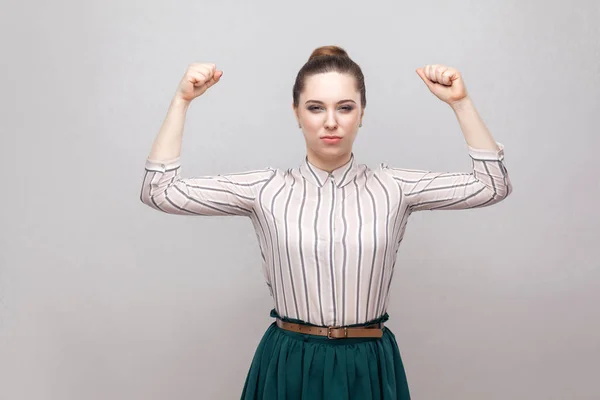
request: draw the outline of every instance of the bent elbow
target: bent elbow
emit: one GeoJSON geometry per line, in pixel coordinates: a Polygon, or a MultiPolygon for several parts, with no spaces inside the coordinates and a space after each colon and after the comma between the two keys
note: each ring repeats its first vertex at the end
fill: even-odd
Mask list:
{"type": "Polygon", "coordinates": [[[140,195],[139,198],[142,203],[152,208],[158,209],[157,205],[153,202],[153,197],[149,194],[150,188],[145,186],[146,187],[142,187],[142,190],[140,195]]]}
{"type": "Polygon", "coordinates": [[[513,191],[513,186],[511,181],[508,175],[506,174],[505,173],[503,182],[501,186],[498,191],[498,195],[499,199],[498,201],[501,201],[507,198],[513,191]]]}
{"type": "Polygon", "coordinates": [[[512,185],[509,180],[505,184],[494,187],[486,187],[486,190],[490,196],[488,201],[483,205],[490,205],[499,203],[503,201],[511,194],[513,190],[512,185]]]}
{"type": "Polygon", "coordinates": [[[171,200],[174,188],[174,183],[170,183],[165,185],[161,185],[147,184],[143,185],[139,198],[142,203],[156,210],[170,214],[174,214],[183,213],[183,210],[179,207],[171,200]]]}
{"type": "MultiPolygon", "coordinates": [[[[139,198],[142,203],[156,210],[166,212],[165,208],[160,207],[157,202],[156,198],[162,194],[160,193],[152,193],[152,186],[148,185],[143,185],[139,198]]],[[[162,196],[163,198],[166,196],[162,196]]]]}

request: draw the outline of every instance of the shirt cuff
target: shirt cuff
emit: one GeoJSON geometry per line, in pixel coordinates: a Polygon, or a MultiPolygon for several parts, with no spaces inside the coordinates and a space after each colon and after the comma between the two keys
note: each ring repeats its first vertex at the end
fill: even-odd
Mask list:
{"type": "Polygon", "coordinates": [[[500,150],[493,150],[477,148],[474,148],[468,145],[468,151],[471,157],[475,159],[486,160],[503,160],[504,156],[504,146],[501,142],[496,142],[500,150]]]}
{"type": "Polygon", "coordinates": [[[181,162],[181,156],[168,160],[156,160],[147,158],[145,164],[145,168],[152,170],[158,170],[163,171],[173,169],[180,166],[181,162]]]}

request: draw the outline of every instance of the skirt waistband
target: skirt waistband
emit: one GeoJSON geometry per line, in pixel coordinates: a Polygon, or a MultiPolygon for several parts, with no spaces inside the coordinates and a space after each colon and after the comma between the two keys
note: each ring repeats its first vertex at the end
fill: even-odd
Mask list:
{"type": "MultiPolygon", "coordinates": [[[[318,325],[314,324],[301,320],[279,315],[279,314],[274,307],[270,312],[270,316],[281,320],[287,322],[309,326],[327,328],[327,326],[318,325]]],[[[387,312],[381,316],[363,323],[344,325],[348,328],[353,327],[364,327],[380,323],[384,324],[383,323],[389,320],[389,316],[387,312]]]]}

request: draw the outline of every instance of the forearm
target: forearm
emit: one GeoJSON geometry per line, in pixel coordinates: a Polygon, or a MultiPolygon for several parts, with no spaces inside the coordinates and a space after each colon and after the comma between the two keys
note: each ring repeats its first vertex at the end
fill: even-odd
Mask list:
{"type": "Polygon", "coordinates": [[[155,161],[168,161],[179,157],[181,153],[182,139],[186,115],[190,103],[175,96],[172,100],[166,116],[153,144],[148,158],[155,161]]]}
{"type": "Polygon", "coordinates": [[[476,149],[499,150],[494,139],[477,111],[471,98],[468,96],[462,100],[451,105],[460,125],[465,139],[468,145],[476,149]]]}

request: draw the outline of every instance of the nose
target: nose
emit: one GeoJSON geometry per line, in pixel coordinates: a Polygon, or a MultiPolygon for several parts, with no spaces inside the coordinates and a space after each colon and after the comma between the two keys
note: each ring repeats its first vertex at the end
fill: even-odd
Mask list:
{"type": "Polygon", "coordinates": [[[335,118],[335,112],[328,112],[327,115],[325,123],[325,128],[329,129],[333,129],[334,128],[337,126],[337,122],[335,118]]]}

